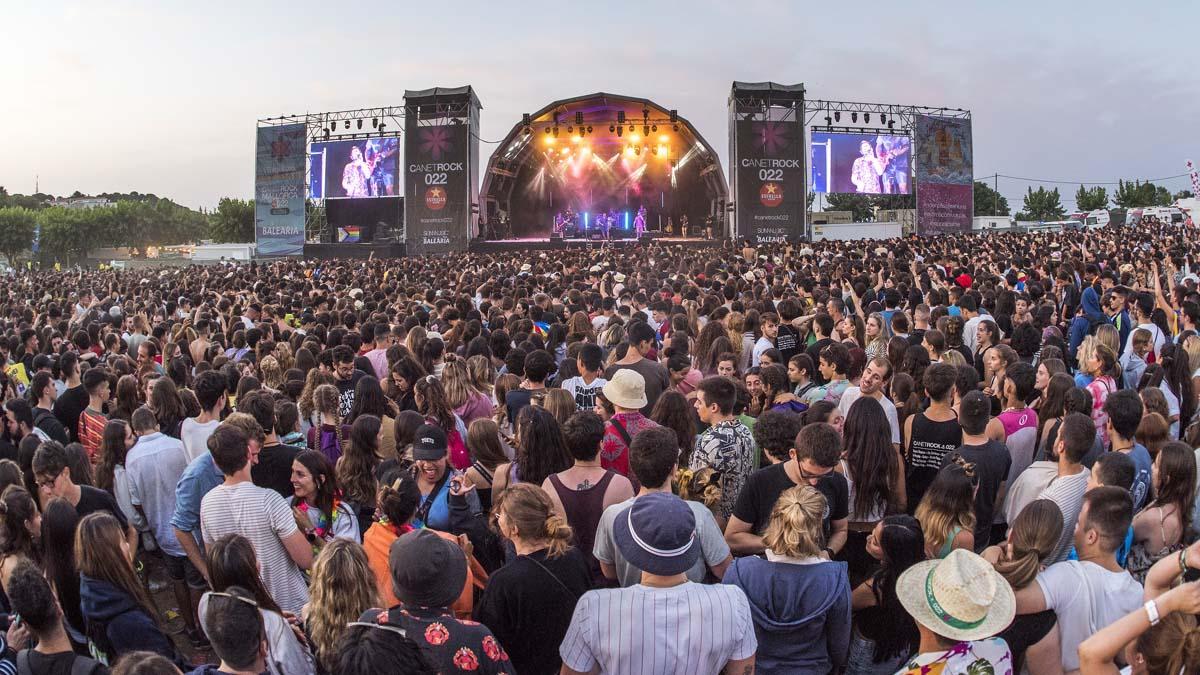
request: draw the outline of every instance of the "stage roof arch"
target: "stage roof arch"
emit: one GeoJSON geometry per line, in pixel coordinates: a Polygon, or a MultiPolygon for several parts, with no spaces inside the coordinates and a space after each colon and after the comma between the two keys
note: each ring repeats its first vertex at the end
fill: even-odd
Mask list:
{"type": "Polygon", "coordinates": [[[481,187],[484,203],[483,219],[493,223],[504,213],[521,235],[538,235],[558,211],[567,208],[579,211],[648,207],[652,218],[663,224],[684,214],[696,225],[710,216],[723,221],[723,208],[728,199],[728,185],[716,151],[687,118],[647,98],[600,92],[551,102],[526,118],[517,121],[490,157],[481,187]]]}

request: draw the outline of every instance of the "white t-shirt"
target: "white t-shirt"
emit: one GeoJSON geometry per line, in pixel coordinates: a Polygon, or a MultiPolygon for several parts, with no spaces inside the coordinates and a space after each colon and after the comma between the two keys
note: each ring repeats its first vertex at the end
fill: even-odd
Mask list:
{"type": "Polygon", "coordinates": [[[775,347],[774,342],[765,336],[761,336],[755,343],[752,352],[751,366],[756,367],[760,365],[760,359],[762,354],[767,350],[775,347]]]}
{"type": "Polygon", "coordinates": [[[207,546],[228,534],[238,534],[248,539],[254,548],[264,586],[283,610],[298,613],[309,600],[308,588],[303,575],[283,545],[283,539],[299,530],[287,501],[275,490],[259,487],[248,481],[231,485],[220,484],[204,496],[201,503],[200,518],[204,541],[207,546]]]}
{"type": "Polygon", "coordinates": [[[608,382],[604,377],[597,377],[589,384],[585,383],[583,376],[576,376],[563,381],[560,386],[564,390],[571,394],[575,402],[577,410],[584,411],[592,410],[597,395],[608,382]]]}
{"type": "MultiPolygon", "coordinates": [[[[881,396],[878,400],[884,411],[889,423],[892,443],[899,444],[901,439],[896,406],[885,396],[881,396]]],[[[843,418],[847,416],[852,404],[862,396],[861,387],[851,386],[846,389],[839,400],[838,409],[843,418]]]]}
{"type": "Polygon", "coordinates": [[[1152,339],[1152,349],[1157,362],[1161,355],[1161,351],[1167,340],[1161,328],[1153,323],[1143,323],[1135,327],[1134,331],[1131,331],[1127,339],[1124,349],[1125,352],[1131,352],[1132,348],[1133,332],[1137,329],[1144,329],[1151,333],[1152,339]]]}
{"type": "Polygon", "coordinates": [[[1063,670],[1070,671],[1079,669],[1078,647],[1085,639],[1142,605],[1143,587],[1126,571],[1112,572],[1093,562],[1066,561],[1054,564],[1038,575],[1036,581],[1042,591],[1047,607],[1055,611],[1060,629],[1063,670]]]}
{"type": "Polygon", "coordinates": [[[207,440],[219,425],[221,420],[214,420],[203,424],[196,422],[194,418],[187,418],[182,422],[180,435],[183,446],[189,462],[208,451],[207,440]]]}

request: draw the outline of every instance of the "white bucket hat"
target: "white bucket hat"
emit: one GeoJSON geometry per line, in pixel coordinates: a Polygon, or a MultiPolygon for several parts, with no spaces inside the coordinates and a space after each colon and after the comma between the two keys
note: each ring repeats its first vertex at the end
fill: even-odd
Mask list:
{"type": "Polygon", "coordinates": [[[602,390],[604,397],[617,406],[628,409],[639,409],[645,407],[648,401],[645,391],[645,379],[639,372],[625,368],[617,371],[611,379],[604,386],[602,390]]]}
{"type": "Polygon", "coordinates": [[[1015,615],[1015,595],[1009,583],[982,557],[964,549],[955,549],[943,559],[926,561],[913,565],[898,578],[896,590],[899,600],[915,621],[937,634],[950,639],[964,641],[977,640],[993,636],[1008,627],[1015,615]]]}

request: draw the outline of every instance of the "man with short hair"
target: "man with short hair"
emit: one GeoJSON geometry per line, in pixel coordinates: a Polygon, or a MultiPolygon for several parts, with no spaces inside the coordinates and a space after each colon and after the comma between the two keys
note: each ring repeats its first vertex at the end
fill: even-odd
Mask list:
{"type": "MultiPolygon", "coordinates": [[[[1133,305],[1136,324],[1133,329],[1141,328],[1150,332],[1152,336],[1152,355],[1146,359],[1150,363],[1157,362],[1161,356],[1161,352],[1168,339],[1160,328],[1152,321],[1151,316],[1155,306],[1154,296],[1147,292],[1135,293],[1133,305]]],[[[1123,346],[1122,353],[1131,350],[1132,329],[1123,346]]]]}
{"type": "Polygon", "coordinates": [[[849,351],[845,346],[837,342],[832,342],[821,351],[818,363],[818,370],[825,384],[810,389],[800,401],[811,407],[813,403],[824,400],[837,405],[850,384],[847,374],[851,363],[849,351]]]}
{"type": "Polygon", "coordinates": [[[212,650],[221,662],[215,670],[210,665],[192,673],[211,675],[266,672],[270,651],[263,615],[250,592],[240,586],[233,586],[222,592],[209,594],[206,600],[205,632],[211,637],[212,650]]]}
{"type": "Polygon", "coordinates": [[[763,536],[770,521],[771,513],[780,495],[789,488],[806,484],[816,488],[825,498],[828,506],[823,525],[826,541],[825,553],[831,559],[842,549],[848,536],[849,490],[845,476],[835,470],[841,457],[842,441],[840,433],[829,424],[815,423],[804,426],[796,437],[788,460],[761,469],[751,474],[738,496],[724,536],[732,551],[740,555],[757,555],[764,552],[763,536]]]}
{"type": "Polygon", "coordinates": [[[57,394],[51,374],[47,372],[39,372],[34,375],[29,388],[30,399],[34,405],[31,411],[32,415],[32,426],[31,433],[35,429],[39,432],[39,436],[65,444],[70,442],[68,437],[67,430],[52,412],[57,394]]]}
{"type": "MultiPolygon", "coordinates": [[[[813,343],[806,348],[805,352],[812,360],[814,364],[819,363],[820,355],[823,349],[833,342],[831,336],[834,326],[833,318],[828,313],[818,313],[811,322],[811,329],[815,338],[813,343]]],[[[824,384],[825,381],[818,369],[812,376],[814,382],[819,385],[824,384]]]]}
{"type": "Polygon", "coordinates": [[[249,392],[238,403],[239,411],[251,415],[262,429],[264,436],[257,460],[250,472],[255,485],[274,490],[284,497],[289,499],[293,494],[294,490],[291,480],[293,462],[302,449],[297,447],[285,445],[280,442],[275,430],[275,412],[274,397],[265,391],[260,390],[249,392]]]}
{"type": "MultiPolygon", "coordinates": [[[[960,402],[958,420],[962,430],[962,445],[943,459],[943,467],[960,460],[971,467],[977,482],[974,501],[975,515],[974,541],[973,549],[980,553],[992,540],[993,522],[1003,522],[1003,509],[1005,487],[1013,460],[1005,445],[987,436],[987,431],[991,408],[991,400],[980,391],[966,393],[960,402]]],[[[997,537],[995,541],[1001,541],[1003,537],[997,537]]]]}
{"type": "Polygon", "coordinates": [[[301,570],[311,567],[313,560],[313,545],[299,529],[292,511],[286,500],[276,491],[254,485],[251,476],[252,465],[257,462],[258,446],[242,431],[226,421],[215,431],[209,441],[212,459],[224,476],[224,482],[207,493],[201,501],[200,517],[204,542],[209,545],[226,534],[238,534],[247,538],[255,550],[264,586],[279,606],[285,611],[299,612],[309,599],[307,583],[301,570]]]}
{"type": "Polygon", "coordinates": [[[668,673],[752,673],[757,643],[749,603],[741,588],[727,584],[701,585],[687,576],[701,555],[695,511],[688,503],[668,491],[642,495],[613,518],[613,537],[622,556],[641,570],[639,584],[623,588],[587,591],[577,602],[571,623],[559,649],[564,674],[606,672],[634,675],[668,673]]]}
{"type": "MultiPolygon", "coordinates": [[[[19,650],[17,657],[17,672],[21,675],[60,675],[68,673],[86,675],[107,675],[110,671],[103,664],[88,657],[77,655],[66,629],[66,622],[60,604],[43,571],[31,561],[19,560],[5,584],[6,591],[11,611],[28,630],[35,646],[19,650]]],[[[157,631],[148,631],[143,634],[153,639],[163,635],[157,631]]],[[[164,650],[169,652],[172,646],[163,643],[164,650]]],[[[9,636],[14,636],[14,630],[9,630],[9,636]]]]}
{"type": "Polygon", "coordinates": [[[908,416],[904,424],[904,466],[906,470],[906,483],[907,513],[912,514],[942,467],[945,457],[962,445],[962,430],[956,413],[952,408],[957,373],[955,368],[947,364],[935,362],[925,369],[922,380],[930,404],[925,410],[908,416]]]}
{"type": "Polygon", "coordinates": [[[576,358],[576,369],[580,375],[566,379],[560,383],[561,388],[571,394],[574,399],[578,411],[585,411],[592,410],[595,404],[596,395],[601,392],[607,381],[603,376],[603,350],[596,344],[588,342],[583,343],[576,358]]]}
{"type": "Polygon", "coordinates": [[[541,394],[545,393],[547,378],[555,372],[556,368],[554,356],[545,350],[537,349],[526,355],[524,362],[524,371],[525,379],[521,387],[507,392],[505,400],[509,423],[515,426],[516,419],[521,409],[529,405],[535,392],[541,394]]]}
{"type": "Polygon", "coordinates": [[[59,362],[65,388],[55,401],[54,406],[54,413],[67,431],[70,439],[79,442],[79,417],[88,404],[87,388],[82,385],[79,357],[74,351],[68,351],[61,356],[59,362]]]}
{"type": "MultiPolygon", "coordinates": [[[[1038,499],[1049,499],[1059,506],[1064,523],[1073,523],[1077,521],[1090,478],[1090,471],[1082,465],[1083,458],[1091,448],[1096,436],[1096,431],[1090,417],[1074,411],[1065,416],[1056,443],[1055,449],[1058,459],[1058,474],[1041,494],[1038,499]]],[[[1072,530],[1065,527],[1058,543],[1050,555],[1043,559],[1043,565],[1065,560],[1071,544],[1072,530]]]]}
{"type": "Polygon", "coordinates": [[[737,395],[736,385],[732,379],[712,375],[697,384],[697,395],[693,403],[701,421],[707,428],[696,437],[689,464],[693,472],[705,468],[711,468],[721,476],[722,493],[718,508],[722,516],[728,518],[745,481],[754,468],[755,452],[753,437],[749,429],[733,413],[737,395]]]}
{"type": "Polygon", "coordinates": [[[901,440],[897,409],[893,402],[885,395],[883,390],[885,383],[891,372],[891,364],[886,357],[874,357],[867,365],[861,377],[859,386],[851,386],[847,388],[838,401],[838,411],[844,419],[848,415],[851,405],[861,397],[865,396],[876,400],[882,406],[889,423],[891,439],[894,447],[899,450],[901,440]]]}
{"type": "Polygon", "coordinates": [[[1146,447],[1136,442],[1135,437],[1143,416],[1144,406],[1137,391],[1122,390],[1110,394],[1105,401],[1103,408],[1111,451],[1125,453],[1133,461],[1136,470],[1131,492],[1135,511],[1140,510],[1146,503],[1152,483],[1152,470],[1153,462],[1146,447]]]}
{"type": "Polygon", "coordinates": [[[751,367],[756,367],[761,365],[760,360],[763,353],[769,349],[775,348],[775,340],[778,335],[779,329],[779,319],[778,315],[769,312],[763,314],[760,318],[760,327],[761,335],[753,346],[751,362],[751,367]]]}
{"type": "Polygon", "coordinates": [[[641,376],[644,382],[645,404],[640,408],[643,415],[649,415],[662,392],[670,388],[670,380],[666,369],[662,364],[645,358],[645,354],[654,348],[656,335],[654,329],[647,323],[640,321],[633,321],[628,325],[627,332],[628,349],[625,357],[617,361],[606,369],[605,378],[611,382],[618,371],[625,370],[633,370],[641,376]]]}
{"type": "Polygon", "coordinates": [[[365,357],[370,361],[375,375],[381,382],[386,381],[388,374],[388,363],[386,353],[391,344],[391,328],[387,322],[376,323],[373,329],[373,348],[365,353],[365,357]]]}
{"type": "Polygon", "coordinates": [[[182,422],[180,436],[187,458],[191,461],[207,452],[207,440],[220,423],[221,414],[226,404],[226,379],[217,371],[210,370],[199,374],[193,383],[193,391],[200,405],[200,414],[194,418],[187,418],[182,422]]]}
{"type": "Polygon", "coordinates": [[[32,434],[43,441],[51,439],[46,433],[34,426],[32,409],[25,398],[15,398],[4,402],[3,408],[5,417],[7,436],[14,447],[18,447],[22,439],[32,434]]]}
{"type": "Polygon", "coordinates": [[[332,352],[336,385],[339,391],[339,402],[338,413],[340,417],[346,418],[352,410],[355,398],[355,389],[358,381],[367,374],[354,367],[355,352],[346,345],[338,345],[332,352]]]}
{"type": "Polygon", "coordinates": [[[767,410],[758,417],[752,430],[753,439],[758,447],[762,450],[764,457],[768,464],[773,464],[783,462],[789,459],[795,438],[803,426],[802,415],[796,414],[790,411],[778,410],[767,410]]]}
{"type": "Polygon", "coordinates": [[[68,454],[62,445],[53,441],[45,441],[38,448],[33,457],[32,468],[41,499],[41,504],[53,497],[65,498],[74,508],[80,519],[93,512],[104,511],[113,515],[125,531],[127,542],[131,551],[136,551],[138,539],[137,531],[129,522],[118,506],[113,496],[106,491],[87,485],[81,485],[74,482],[71,473],[68,454]]]}
{"type": "Polygon", "coordinates": [[[79,434],[78,439],[90,458],[94,463],[103,440],[104,430],[109,420],[103,409],[110,395],[110,382],[107,374],[98,368],[91,368],[83,375],[82,382],[88,394],[89,402],[79,417],[78,428],[79,434]]]}
{"type": "Polygon", "coordinates": [[[642,413],[646,399],[645,382],[640,373],[632,369],[617,370],[602,389],[604,397],[614,407],[614,413],[606,424],[600,455],[601,464],[604,468],[613,470],[627,478],[631,477],[630,464],[630,450],[634,438],[645,429],[656,427],[659,425],[642,413]]]}
{"type": "MultiPolygon", "coordinates": [[[[621,586],[631,586],[639,582],[641,571],[622,556],[613,539],[614,522],[629,506],[645,496],[658,493],[670,493],[679,455],[678,442],[673,431],[663,427],[653,427],[637,434],[630,451],[630,465],[640,487],[636,496],[605,509],[596,528],[593,552],[605,578],[619,582],[621,586]]],[[[701,583],[708,574],[721,579],[733,558],[711,511],[698,502],[688,501],[696,522],[696,534],[701,555],[686,571],[687,579],[701,583]]]]}
{"type": "Polygon", "coordinates": [[[188,638],[197,644],[205,643],[204,634],[198,630],[196,618],[200,596],[206,585],[203,576],[188,561],[186,553],[174,535],[170,522],[176,508],[176,486],[188,463],[187,457],[182,444],[179,440],[161,433],[154,412],[143,406],[132,413],[131,425],[138,438],[134,446],[127,453],[125,466],[131,503],[142,516],[153,533],[164,558],[176,601],[183,612],[188,638]]]}
{"type": "Polygon", "coordinates": [[[931,329],[930,320],[930,307],[923,303],[917,305],[912,311],[913,326],[907,338],[908,345],[922,345],[925,333],[931,329]]]}
{"type": "Polygon", "coordinates": [[[1071,532],[1079,559],[1055,563],[1040,573],[1034,583],[1016,591],[1016,609],[1018,615],[1033,614],[1052,608],[1055,612],[1059,626],[1063,669],[1069,672],[1079,669],[1078,647],[1084,639],[1142,606],[1143,588],[1117,561],[1116,554],[1132,522],[1133,506],[1129,493],[1119,487],[1099,487],[1085,493],[1078,523],[1063,524],[1071,532]]]}

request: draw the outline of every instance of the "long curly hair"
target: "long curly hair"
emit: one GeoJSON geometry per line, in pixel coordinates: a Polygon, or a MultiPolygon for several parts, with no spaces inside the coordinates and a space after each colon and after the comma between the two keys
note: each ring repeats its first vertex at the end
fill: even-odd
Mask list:
{"type": "Polygon", "coordinates": [[[314,644],[317,658],[324,668],[331,672],[336,664],[338,642],[350,622],[356,621],[364,611],[379,604],[374,575],[371,570],[363,547],[355,541],[337,538],[325,545],[315,560],[311,575],[311,595],[306,626],[314,644]]]}

